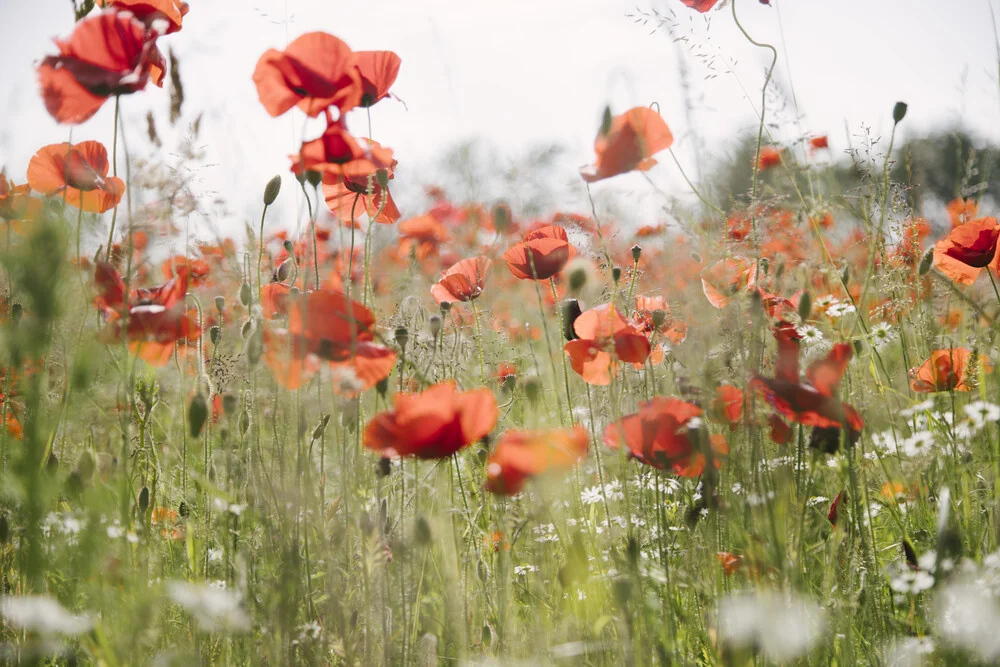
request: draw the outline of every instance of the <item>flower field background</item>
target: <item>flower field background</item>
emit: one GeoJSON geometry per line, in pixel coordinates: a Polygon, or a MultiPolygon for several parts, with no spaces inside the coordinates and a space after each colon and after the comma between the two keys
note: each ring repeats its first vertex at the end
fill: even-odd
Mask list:
{"type": "MultiPolygon", "coordinates": [[[[908,108],[902,100],[884,111],[888,136],[862,133],[844,156],[832,156],[828,136],[792,120],[794,141],[773,111],[785,101],[773,78],[782,47],[757,41],[739,20],[743,12],[783,0],[676,0],[669,15],[641,11],[624,18],[659,30],[700,15],[731,24],[766,60],[762,87],[745,95],[757,118],[731,165],[706,179],[687,173],[673,151],[687,118],[665,118],[657,102],[605,111],[594,129],[592,163],[557,177],[583,187],[576,206],[557,209],[543,186],[559,162],[543,152],[497,196],[472,197],[467,186],[492,165],[454,159],[454,179],[398,204],[392,192],[406,187],[396,151],[380,142],[371,107],[404,104],[393,89],[408,67],[395,52],[353,50],[350,35],[308,30],[261,54],[245,71],[266,113],[316,128],[267,182],[248,184],[258,210],[238,234],[192,230],[191,215],[223,203],[200,201],[185,170],[128,149],[120,107],[152,87],[168,88],[171,129],[186,105],[180,64],[171,47],[200,9],[178,0],[74,1],[75,26],[37,60],[38,95],[66,133],[37,148],[24,171],[0,176],[0,664],[628,664],[875,664],[879,665],[994,664],[1000,659],[1000,414],[997,151],[957,132],[902,141],[908,108]],[[634,224],[628,199],[608,202],[600,188],[628,172],[667,202],[651,224],[634,224]],[[664,193],[650,169],[658,163],[680,175],[695,203],[681,206],[664,193]],[[100,109],[114,109],[111,145],[87,137],[100,109]],[[280,204],[301,201],[296,220],[280,204]]],[[[171,157],[197,162],[206,143],[197,116],[171,157]]],[[[163,124],[151,111],[141,132],[158,147],[163,124]]]]}

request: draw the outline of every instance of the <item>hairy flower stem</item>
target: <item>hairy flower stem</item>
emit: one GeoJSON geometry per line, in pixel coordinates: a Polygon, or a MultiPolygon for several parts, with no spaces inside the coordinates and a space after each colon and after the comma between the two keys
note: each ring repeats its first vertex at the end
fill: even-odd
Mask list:
{"type": "MultiPolygon", "coordinates": [[[[112,152],[112,175],[117,178],[117,153],[119,114],[119,102],[120,96],[115,95],[114,122],[112,152]]],[[[110,262],[114,234],[118,210],[117,202],[114,207],[112,217],[108,239],[105,251],[105,260],[110,262]]]]}
{"type": "Polygon", "coordinates": [[[480,373],[482,380],[485,383],[487,379],[485,371],[484,357],[482,341],[482,335],[479,310],[477,304],[477,300],[473,299],[471,302],[474,315],[476,330],[476,340],[477,344],[480,373]]]}
{"type": "MultiPolygon", "coordinates": [[[[573,414],[571,393],[567,359],[564,352],[561,357],[564,383],[566,392],[567,406],[571,425],[575,425],[575,419],[573,414]]],[[[553,298],[559,318],[559,331],[564,332],[566,328],[566,323],[564,319],[562,309],[559,305],[557,293],[554,278],[550,277],[549,282],[553,298]]]]}

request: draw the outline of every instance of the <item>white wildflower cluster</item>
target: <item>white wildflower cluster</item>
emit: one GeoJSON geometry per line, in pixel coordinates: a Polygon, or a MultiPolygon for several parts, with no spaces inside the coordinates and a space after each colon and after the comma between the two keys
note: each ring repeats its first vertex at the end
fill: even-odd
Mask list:
{"type": "Polygon", "coordinates": [[[524,576],[530,573],[537,572],[540,570],[537,566],[529,564],[521,565],[514,566],[513,571],[516,576],[524,576]]]}
{"type": "Polygon", "coordinates": [[[296,639],[292,640],[292,645],[298,645],[302,643],[308,643],[319,639],[322,634],[322,628],[317,621],[310,621],[298,626],[298,633],[296,639]]]}
{"type": "Polygon", "coordinates": [[[902,595],[914,595],[930,589],[934,586],[935,581],[932,573],[922,568],[914,569],[901,560],[887,566],[887,574],[891,590],[902,595]]]}
{"type": "Polygon", "coordinates": [[[825,311],[827,316],[833,319],[837,319],[849,314],[856,312],[856,307],[852,304],[844,302],[836,302],[829,306],[825,311]]]}
{"type": "Polygon", "coordinates": [[[547,524],[541,524],[532,528],[532,533],[536,536],[535,541],[540,543],[553,542],[559,542],[559,538],[554,524],[549,523],[547,524]]]}
{"type": "Polygon", "coordinates": [[[887,667],[918,667],[924,663],[924,658],[934,652],[935,644],[933,638],[926,637],[907,637],[899,639],[882,650],[883,664],[887,667]]]}
{"type": "Polygon", "coordinates": [[[169,583],[167,588],[168,596],[192,615],[200,628],[207,633],[223,630],[234,631],[244,631],[250,628],[250,620],[243,607],[241,597],[238,593],[210,584],[198,584],[175,581],[169,583]]]}
{"type": "Polygon", "coordinates": [[[747,591],[729,595],[721,600],[718,609],[719,636],[726,645],[738,648],[758,648],[769,658],[778,662],[790,661],[802,656],[821,640],[825,626],[825,613],[823,608],[813,600],[777,592],[761,591],[747,591]]]}
{"type": "Polygon", "coordinates": [[[65,536],[70,543],[75,543],[78,535],[84,526],[84,523],[75,512],[50,512],[43,520],[41,526],[42,534],[47,538],[57,535],[65,536]]]}
{"type": "Polygon", "coordinates": [[[599,485],[588,487],[581,492],[581,502],[586,505],[596,504],[602,502],[606,496],[608,501],[624,500],[624,492],[620,480],[614,480],[603,485],[603,488],[599,485]]]}
{"type": "Polygon", "coordinates": [[[219,512],[227,512],[239,517],[246,508],[245,504],[230,503],[225,500],[226,499],[215,497],[212,502],[214,509],[219,512]]]}
{"type": "Polygon", "coordinates": [[[75,636],[88,631],[93,627],[93,620],[86,616],[74,614],[65,609],[58,601],[47,595],[26,595],[28,596],[6,597],[0,598],[0,615],[11,625],[21,630],[48,637],[55,636],[75,636]]]}

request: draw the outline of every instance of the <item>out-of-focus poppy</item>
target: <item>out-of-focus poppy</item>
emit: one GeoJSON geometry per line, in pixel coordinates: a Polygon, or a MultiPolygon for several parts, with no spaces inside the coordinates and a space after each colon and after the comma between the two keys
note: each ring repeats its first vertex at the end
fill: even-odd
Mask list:
{"type": "Polygon", "coordinates": [[[90,212],[102,213],[117,205],[125,191],[125,182],[116,177],[108,176],[109,166],[107,151],[101,143],[94,141],[85,141],[75,145],[64,143],[44,146],[31,158],[27,172],[28,182],[32,189],[46,196],[62,196],[68,205],[90,212]]]}
{"type": "Polygon", "coordinates": [[[514,276],[523,280],[546,280],[559,273],[576,254],[576,250],[569,242],[565,229],[555,225],[546,225],[526,233],[521,242],[510,247],[502,256],[514,276]]]}
{"type": "Polygon", "coordinates": [[[619,362],[643,364],[651,351],[649,340],[639,327],[619,314],[612,304],[604,304],[584,312],[574,321],[573,329],[578,339],[567,342],[564,349],[570,360],[570,365],[589,385],[610,385],[612,376],[617,375],[619,362]]]}
{"type": "Polygon", "coordinates": [[[834,526],[838,524],[840,506],[842,506],[845,495],[844,489],[843,491],[842,489],[831,503],[827,517],[828,521],[834,526]]]}
{"type": "Polygon", "coordinates": [[[5,174],[0,173],[0,218],[9,222],[15,222],[34,219],[41,211],[43,205],[41,200],[31,196],[31,188],[30,184],[14,185],[13,181],[8,180],[5,174]]]}
{"type": "Polygon", "coordinates": [[[976,217],[978,210],[978,205],[975,199],[968,199],[956,198],[949,202],[946,208],[953,229],[972,220],[976,217]]]}
{"type": "Polygon", "coordinates": [[[768,418],[768,422],[770,429],[769,433],[770,437],[776,444],[785,445],[791,441],[792,431],[790,426],[779,416],[772,413],[768,418]]]}
{"type": "Polygon", "coordinates": [[[822,149],[828,149],[828,138],[826,135],[822,135],[811,138],[808,143],[809,143],[810,151],[814,153],[815,152],[822,149]]]}
{"type": "Polygon", "coordinates": [[[165,279],[170,279],[183,273],[187,273],[189,285],[193,287],[197,287],[204,284],[208,278],[210,273],[210,268],[207,262],[202,259],[194,259],[188,258],[182,255],[178,255],[167,259],[161,264],[161,273],[165,279]]]}
{"type": "Polygon", "coordinates": [[[742,561],[742,557],[725,551],[716,553],[716,556],[722,566],[724,573],[728,576],[734,574],[739,568],[742,561]]]}
{"type": "Polygon", "coordinates": [[[447,302],[461,302],[470,301],[478,298],[483,291],[488,274],[492,264],[492,260],[485,256],[479,256],[462,260],[445,271],[440,280],[431,287],[431,294],[438,303],[447,302]]]}
{"type": "Polygon", "coordinates": [[[488,434],[497,423],[499,412],[495,397],[489,389],[483,388],[460,392],[455,383],[450,381],[435,385],[420,393],[396,393],[394,409],[377,414],[368,424],[365,430],[364,446],[385,456],[412,456],[424,459],[438,459],[448,457],[488,434]]]}
{"type": "Polygon", "coordinates": [[[357,69],[360,75],[363,89],[363,96],[358,106],[369,107],[389,96],[389,91],[397,76],[402,61],[397,54],[391,51],[359,51],[355,53],[357,69]]]}
{"type": "Polygon", "coordinates": [[[181,0],[106,0],[105,4],[130,11],[149,28],[155,30],[160,34],[170,34],[181,30],[184,16],[188,13],[189,9],[188,3],[181,0]],[[166,21],[166,29],[159,29],[159,21],[166,21]]]}
{"type": "Polygon", "coordinates": [[[296,105],[310,117],[316,117],[329,107],[336,106],[342,114],[358,105],[364,92],[355,55],[345,42],[334,36],[323,32],[310,32],[292,41],[284,51],[269,49],[259,59],[253,75],[260,101],[270,115],[276,118],[296,105]]]}
{"type": "Polygon", "coordinates": [[[969,285],[974,283],[984,267],[996,273],[1000,267],[1000,259],[997,252],[998,235],[1000,237],[1000,226],[995,218],[987,217],[972,220],[953,228],[947,236],[936,243],[934,249],[934,265],[946,276],[958,283],[969,285]]]}
{"type": "Polygon", "coordinates": [[[550,471],[570,468],[587,454],[588,438],[586,430],[579,425],[571,429],[563,429],[532,431],[513,430],[505,432],[499,439],[486,464],[486,479],[485,488],[490,492],[501,495],[515,495],[521,491],[527,479],[550,471]]]}
{"type": "Polygon", "coordinates": [[[718,0],[681,0],[683,4],[690,8],[694,9],[699,12],[704,13],[709,11],[717,4],[718,0]]]}
{"type": "Polygon", "coordinates": [[[740,257],[721,259],[711,266],[702,271],[701,278],[704,294],[711,304],[718,309],[724,309],[728,304],[732,297],[753,287],[756,282],[757,267],[755,262],[740,257]]]}
{"type": "Polygon", "coordinates": [[[723,384],[716,388],[712,406],[712,413],[714,418],[729,425],[731,429],[735,429],[742,417],[744,405],[744,394],[740,389],[728,384],[723,384]]]}
{"type": "Polygon", "coordinates": [[[108,11],[85,19],[77,24],[68,41],[56,41],[60,54],[43,58],[38,70],[45,105],[50,114],[60,123],[76,124],[84,122],[95,114],[109,97],[141,91],[151,79],[160,86],[166,63],[155,42],[156,33],[147,31],[146,27],[129,12],[108,11]]]}
{"type": "Polygon", "coordinates": [[[613,118],[609,128],[601,128],[595,140],[596,164],[581,169],[581,175],[586,182],[593,182],[635,170],[646,171],[656,164],[653,155],[670,147],[673,141],[673,137],[667,125],[656,111],[646,107],[635,107],[624,113],[613,118]]]}
{"type": "Polygon", "coordinates": [[[279,317],[283,317],[287,315],[290,296],[290,288],[286,285],[282,283],[270,283],[260,287],[260,303],[262,311],[262,316],[266,319],[275,319],[279,317]]]}
{"type": "Polygon", "coordinates": [[[974,387],[970,377],[972,351],[966,348],[947,348],[933,351],[928,359],[919,367],[910,371],[910,386],[915,392],[927,393],[943,391],[971,391],[974,387]]]}
{"type": "Polygon", "coordinates": [[[722,436],[708,436],[700,425],[701,408],[677,398],[656,396],[649,402],[640,403],[638,411],[606,426],[603,437],[605,444],[611,448],[628,447],[632,457],[643,463],[662,470],[670,470],[679,476],[696,477],[703,473],[706,461],[706,454],[710,448],[715,467],[721,467],[721,457],[728,454],[728,445],[722,436]]]}
{"type": "Polygon", "coordinates": [[[401,259],[406,259],[412,252],[419,261],[437,254],[441,245],[452,239],[446,228],[435,217],[428,215],[422,215],[401,221],[398,226],[399,236],[399,255],[401,259]]]}
{"type": "Polygon", "coordinates": [[[131,352],[154,366],[161,367],[168,363],[176,342],[194,342],[201,334],[194,311],[185,310],[185,296],[187,292],[188,276],[184,273],[157,287],[134,290],[131,295],[126,295],[124,280],[110,264],[100,261],[95,268],[95,283],[99,291],[96,302],[109,325],[107,329],[109,340],[120,340],[122,335],[122,315],[124,311],[126,321],[124,327],[131,352]]]}
{"type": "Polygon", "coordinates": [[[634,318],[644,333],[651,334],[655,331],[658,336],[662,336],[674,344],[680,344],[686,339],[688,329],[687,324],[674,316],[670,307],[663,296],[656,296],[638,295],[636,299],[634,318]],[[657,327],[656,320],[663,318],[657,327]]]}
{"type": "Polygon", "coordinates": [[[758,170],[767,170],[781,163],[782,159],[781,153],[777,148],[771,147],[765,147],[761,148],[757,163],[758,170]]]}

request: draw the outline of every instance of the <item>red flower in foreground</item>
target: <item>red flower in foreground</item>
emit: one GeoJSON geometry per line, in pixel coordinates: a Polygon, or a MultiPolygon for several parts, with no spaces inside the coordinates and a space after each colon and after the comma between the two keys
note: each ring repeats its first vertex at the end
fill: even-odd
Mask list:
{"type": "Polygon", "coordinates": [[[310,32],[292,41],[284,51],[269,49],[259,59],[253,75],[260,101],[270,115],[276,118],[296,105],[310,117],[316,117],[330,106],[336,106],[342,114],[358,105],[362,100],[363,89],[355,55],[343,41],[332,35],[321,32],[310,32]]]}
{"type": "Polygon", "coordinates": [[[782,159],[780,151],[773,147],[765,147],[760,150],[757,164],[758,170],[767,170],[781,163],[782,159]]]}
{"type": "Polygon", "coordinates": [[[557,469],[568,469],[586,455],[588,444],[587,431],[580,426],[570,429],[532,431],[510,430],[501,436],[487,462],[487,476],[485,487],[490,492],[503,495],[515,495],[521,491],[527,479],[557,469]]]}
{"type": "Polygon", "coordinates": [[[194,342],[201,334],[194,311],[185,310],[185,296],[187,292],[188,278],[185,272],[158,287],[134,290],[126,297],[124,280],[110,264],[100,261],[95,268],[95,283],[98,289],[97,303],[109,325],[107,329],[109,341],[121,340],[123,311],[125,318],[125,332],[131,352],[154,366],[162,367],[168,363],[177,342],[194,342]]]}
{"type": "Polygon", "coordinates": [[[149,28],[154,28],[158,21],[166,21],[166,29],[157,31],[161,34],[169,34],[181,30],[183,18],[189,11],[188,3],[181,0],[106,0],[106,4],[130,11],[149,28]]]}
{"type": "Polygon", "coordinates": [[[636,107],[613,118],[607,132],[599,131],[595,143],[596,160],[594,165],[581,169],[581,175],[586,182],[593,182],[635,170],[646,171],[656,164],[653,155],[670,147],[673,141],[673,137],[668,127],[658,113],[646,107],[636,107]]]}
{"type": "Polygon", "coordinates": [[[398,55],[391,51],[360,51],[355,53],[357,69],[360,75],[363,89],[363,95],[359,105],[363,107],[370,107],[389,96],[389,91],[397,76],[401,64],[401,60],[398,55]]]}
{"type": "Polygon", "coordinates": [[[25,184],[16,186],[13,182],[8,180],[4,174],[0,171],[0,219],[6,220],[10,222],[34,219],[41,211],[43,205],[41,200],[31,196],[31,185],[25,184]]]}
{"type": "Polygon", "coordinates": [[[1000,237],[1000,226],[995,218],[989,217],[969,221],[954,227],[947,236],[936,243],[934,249],[934,265],[946,276],[958,283],[969,285],[974,283],[984,268],[992,269],[996,274],[1000,267],[1000,259],[997,252],[998,235],[1000,237]]]}
{"type": "Polygon", "coordinates": [[[155,43],[156,33],[147,31],[146,27],[129,12],[108,11],[85,19],[78,23],[68,41],[56,41],[60,55],[46,57],[39,66],[38,72],[45,104],[48,111],[58,122],[75,124],[84,122],[96,113],[109,97],[141,91],[151,78],[156,85],[161,85],[165,62],[155,43]]]}
{"type": "Polygon", "coordinates": [[[950,348],[933,351],[930,357],[918,368],[910,371],[912,389],[917,392],[926,393],[945,391],[971,391],[973,387],[969,377],[971,351],[966,348],[950,348]]]}
{"type": "Polygon", "coordinates": [[[640,403],[639,411],[607,426],[603,438],[606,445],[615,449],[621,446],[628,447],[632,457],[643,463],[662,470],[670,470],[679,476],[698,477],[704,470],[708,446],[716,468],[721,467],[720,456],[728,455],[728,446],[724,437],[716,435],[706,438],[706,433],[699,426],[702,411],[699,407],[676,398],[658,396],[648,402],[640,403]]]}
{"type": "Polygon", "coordinates": [[[431,294],[439,304],[443,302],[462,302],[474,300],[479,297],[484,288],[487,276],[492,265],[492,260],[484,256],[461,260],[444,272],[441,279],[431,287],[431,294]]]}
{"type": "Polygon", "coordinates": [[[850,405],[837,399],[835,393],[853,353],[852,345],[845,343],[835,344],[826,358],[812,363],[806,370],[806,384],[797,379],[797,355],[793,370],[787,351],[782,352],[782,345],[798,347],[798,339],[788,336],[788,323],[780,323],[774,334],[779,341],[779,359],[776,365],[776,378],[768,378],[756,374],[750,382],[751,387],[761,392],[778,414],[787,419],[803,425],[816,427],[813,434],[813,443],[823,449],[834,449],[839,445],[840,429],[845,430],[849,439],[856,439],[864,425],[861,415],[850,405]],[[794,369],[796,376],[791,375],[794,369]]]}
{"type": "Polygon", "coordinates": [[[49,145],[40,149],[30,160],[27,173],[28,182],[32,189],[44,195],[63,197],[68,205],[90,212],[102,213],[117,205],[125,191],[125,182],[118,178],[108,176],[109,166],[107,151],[103,145],[95,141],[86,141],[72,146],[67,143],[49,145]]]}
{"type": "Polygon", "coordinates": [[[546,280],[559,273],[576,254],[576,250],[569,242],[565,229],[555,225],[547,225],[532,231],[525,235],[522,241],[509,248],[502,256],[514,276],[523,280],[546,280]]]}
{"type": "Polygon", "coordinates": [[[573,329],[578,339],[567,342],[563,350],[569,355],[572,368],[590,385],[610,385],[612,376],[618,374],[618,365],[621,361],[643,365],[651,350],[649,340],[637,325],[621,316],[611,304],[605,304],[586,311],[577,317],[573,324],[573,329]]]}
{"type": "Polygon", "coordinates": [[[709,11],[717,4],[718,0],[681,0],[683,4],[690,8],[694,9],[699,12],[704,13],[709,11]]]}
{"type": "Polygon", "coordinates": [[[364,446],[385,456],[413,456],[425,459],[438,459],[448,457],[488,434],[500,417],[495,397],[489,389],[481,388],[460,393],[455,383],[450,381],[435,385],[420,393],[400,393],[395,396],[395,409],[377,414],[365,428],[364,446]]]}

